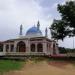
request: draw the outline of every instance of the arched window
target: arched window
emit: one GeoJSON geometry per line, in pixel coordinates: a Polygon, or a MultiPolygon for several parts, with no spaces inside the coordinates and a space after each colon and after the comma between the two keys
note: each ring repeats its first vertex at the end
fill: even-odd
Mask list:
{"type": "Polygon", "coordinates": [[[53,54],[56,54],[55,43],[53,45],[53,54]]]}
{"type": "Polygon", "coordinates": [[[9,51],[13,52],[14,50],[14,45],[12,43],[11,48],[11,50],[9,51]]]}
{"type": "Polygon", "coordinates": [[[35,44],[31,44],[31,52],[35,52],[35,44]]]}
{"type": "Polygon", "coordinates": [[[26,46],[24,42],[22,41],[20,41],[17,45],[17,52],[25,52],[26,50],[26,46]]]}
{"type": "Polygon", "coordinates": [[[9,50],[9,45],[7,43],[6,48],[6,52],[10,51],[9,50]]]}
{"type": "Polygon", "coordinates": [[[37,51],[39,52],[43,52],[43,46],[40,42],[38,45],[37,43],[37,51]]]}
{"type": "Polygon", "coordinates": [[[0,52],[3,52],[3,44],[0,44],[0,52]]]}

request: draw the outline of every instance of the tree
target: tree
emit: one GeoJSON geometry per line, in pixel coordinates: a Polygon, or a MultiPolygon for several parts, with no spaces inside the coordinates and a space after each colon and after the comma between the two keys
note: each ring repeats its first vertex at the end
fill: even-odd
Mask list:
{"type": "Polygon", "coordinates": [[[69,28],[66,23],[62,20],[54,20],[54,21],[50,28],[51,30],[52,38],[59,40],[59,39],[63,40],[70,32],[69,28]]]}
{"type": "Polygon", "coordinates": [[[51,28],[51,31],[52,37],[58,40],[61,39],[63,40],[66,36],[73,36],[74,35],[75,37],[75,2],[73,1],[69,1],[71,2],[66,2],[66,4],[62,5],[58,4],[57,10],[58,10],[61,15],[61,20],[55,20],[58,22],[53,22],[53,25],[52,23],[50,30],[51,28]]]}
{"type": "Polygon", "coordinates": [[[63,20],[71,27],[75,28],[75,2],[71,1],[70,2],[66,2],[66,4],[64,5],[59,5],[58,3],[58,8],[57,8],[59,12],[60,13],[61,13],[62,20],[63,20]]]}

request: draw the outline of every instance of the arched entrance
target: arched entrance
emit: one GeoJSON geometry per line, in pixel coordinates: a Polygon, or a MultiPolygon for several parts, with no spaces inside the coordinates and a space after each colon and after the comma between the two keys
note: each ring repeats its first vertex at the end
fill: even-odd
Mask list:
{"type": "Polygon", "coordinates": [[[20,41],[17,45],[17,52],[26,52],[26,46],[24,42],[22,41],[20,41]]]}
{"type": "Polygon", "coordinates": [[[7,43],[6,48],[6,52],[10,51],[9,50],[9,45],[7,43]]]}
{"type": "Polygon", "coordinates": [[[30,48],[31,46],[31,52],[35,52],[35,44],[31,44],[30,48]]]}
{"type": "Polygon", "coordinates": [[[3,52],[3,45],[4,44],[0,43],[0,52],[3,52]]]}
{"type": "Polygon", "coordinates": [[[55,55],[56,54],[55,43],[53,45],[53,54],[55,55]]]}
{"type": "Polygon", "coordinates": [[[38,45],[37,43],[37,52],[43,52],[43,46],[40,42],[38,45]]]}

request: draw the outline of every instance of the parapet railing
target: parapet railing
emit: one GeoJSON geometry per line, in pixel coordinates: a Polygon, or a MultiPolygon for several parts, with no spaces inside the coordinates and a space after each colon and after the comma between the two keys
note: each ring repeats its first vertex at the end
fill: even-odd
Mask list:
{"type": "Polygon", "coordinates": [[[45,53],[41,52],[6,52],[5,55],[14,55],[12,56],[19,55],[25,55],[23,56],[32,55],[45,55],[45,53]]]}

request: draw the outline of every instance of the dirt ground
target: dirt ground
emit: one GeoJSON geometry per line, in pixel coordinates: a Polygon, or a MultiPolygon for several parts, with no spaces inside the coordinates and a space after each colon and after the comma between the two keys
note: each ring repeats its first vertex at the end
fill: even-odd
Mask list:
{"type": "Polygon", "coordinates": [[[71,63],[67,62],[59,61],[61,62],[57,61],[50,61],[49,63],[45,61],[44,61],[37,63],[34,64],[32,61],[28,61],[30,62],[27,62],[27,64],[25,64],[23,68],[19,71],[15,71],[11,72],[13,71],[3,74],[6,75],[75,75],[75,65],[71,63]]]}

